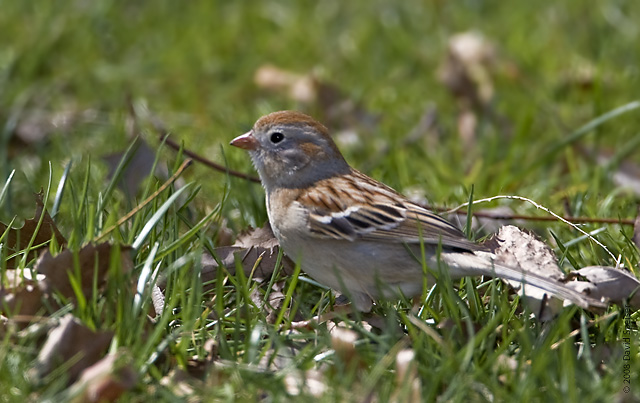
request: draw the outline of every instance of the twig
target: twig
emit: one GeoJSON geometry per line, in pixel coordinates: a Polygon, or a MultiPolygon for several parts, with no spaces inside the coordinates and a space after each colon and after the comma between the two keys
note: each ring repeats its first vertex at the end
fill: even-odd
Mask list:
{"type": "MultiPolygon", "coordinates": [[[[579,227],[577,225],[562,217],[545,207],[530,199],[521,196],[507,195],[500,195],[473,201],[474,204],[493,201],[499,199],[513,199],[527,202],[544,211],[551,215],[556,219],[561,221],[570,226],[590,239],[608,253],[614,261],[619,262],[619,259],[603,244],[594,237],[579,227]]],[[[469,201],[449,211],[453,212],[469,205],[469,201]]]]}
{"type": "MultiPolygon", "coordinates": [[[[502,214],[498,215],[490,213],[477,212],[473,212],[473,216],[501,220],[553,221],[559,220],[575,224],[591,223],[602,224],[617,224],[630,226],[634,226],[634,220],[630,219],[604,218],[574,217],[562,216],[544,217],[513,214],[502,214]]],[[[236,171],[230,170],[224,166],[203,157],[187,148],[183,148],[183,153],[195,160],[213,169],[223,172],[227,172],[232,176],[248,180],[256,183],[260,183],[260,179],[256,177],[236,171]]],[[[423,206],[433,211],[452,213],[460,215],[467,215],[467,211],[459,209],[467,205],[465,204],[450,210],[442,207],[428,206],[423,206]]],[[[168,133],[161,131],[161,141],[163,141],[171,148],[175,150],[180,150],[180,145],[170,139],[168,133]]],[[[489,201],[493,199],[483,199],[475,202],[489,201]]],[[[497,196],[496,198],[507,197],[505,196],[497,196]]],[[[516,196],[512,198],[521,199],[516,196]]]]}
{"type": "MultiPolygon", "coordinates": [[[[240,178],[251,181],[251,182],[260,183],[260,179],[256,177],[242,173],[237,171],[231,170],[226,167],[222,165],[205,158],[194,152],[189,150],[190,149],[183,148],[183,153],[190,157],[194,160],[199,162],[215,170],[222,172],[227,173],[232,176],[240,178]]],[[[180,145],[175,142],[169,138],[169,134],[161,133],[161,141],[163,141],[171,148],[177,151],[180,150],[180,145]]]]}
{"type": "Polygon", "coordinates": [[[118,220],[118,222],[109,228],[104,232],[93,240],[97,242],[101,240],[114,230],[127,221],[148,204],[154,199],[177,179],[188,166],[192,163],[192,159],[186,159],[177,170],[160,188],[141,203],[124,216],[118,220]]]}
{"type": "MultiPolygon", "coordinates": [[[[533,216],[514,214],[496,214],[488,212],[473,212],[472,216],[476,217],[489,218],[499,220],[515,220],[538,221],[558,221],[558,218],[546,216],[533,216]]],[[[562,219],[575,224],[593,223],[600,224],[616,224],[634,226],[634,220],[630,219],[606,218],[573,217],[569,216],[561,216],[562,219]]],[[[459,215],[467,215],[467,210],[458,210],[459,206],[453,211],[447,208],[430,206],[423,206],[433,211],[453,213],[459,215]]]]}

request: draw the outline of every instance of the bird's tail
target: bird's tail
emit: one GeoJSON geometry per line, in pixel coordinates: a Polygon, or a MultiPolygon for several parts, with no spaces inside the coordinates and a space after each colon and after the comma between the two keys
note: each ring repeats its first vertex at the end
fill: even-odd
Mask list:
{"type": "MultiPolygon", "coordinates": [[[[449,266],[451,277],[456,278],[468,276],[475,276],[484,275],[507,280],[539,289],[557,298],[570,301],[576,305],[586,309],[590,307],[605,308],[606,304],[602,301],[579,292],[569,287],[565,284],[552,278],[544,277],[539,274],[523,270],[522,268],[505,265],[487,257],[477,255],[473,253],[445,253],[441,254],[441,259],[449,266]]],[[[533,291],[528,287],[524,288],[526,294],[533,291]]]]}

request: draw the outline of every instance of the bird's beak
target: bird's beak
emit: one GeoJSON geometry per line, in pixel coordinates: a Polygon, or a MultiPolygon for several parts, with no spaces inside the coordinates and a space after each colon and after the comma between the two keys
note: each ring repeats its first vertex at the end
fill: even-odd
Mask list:
{"type": "Polygon", "coordinates": [[[230,142],[230,145],[243,149],[248,150],[254,150],[258,148],[259,144],[255,137],[253,136],[253,132],[249,130],[249,132],[237,137],[230,142]]]}

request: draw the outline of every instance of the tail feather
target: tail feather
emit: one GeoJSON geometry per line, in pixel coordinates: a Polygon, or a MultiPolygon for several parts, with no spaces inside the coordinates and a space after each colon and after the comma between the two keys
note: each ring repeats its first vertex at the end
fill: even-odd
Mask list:
{"type": "Polygon", "coordinates": [[[567,300],[585,309],[591,307],[606,308],[606,303],[581,293],[568,287],[563,283],[553,279],[544,277],[536,273],[525,271],[521,268],[504,265],[487,258],[478,256],[472,253],[443,253],[441,256],[442,260],[449,266],[452,279],[468,276],[473,276],[484,275],[508,280],[540,289],[549,294],[560,299],[567,300]]]}

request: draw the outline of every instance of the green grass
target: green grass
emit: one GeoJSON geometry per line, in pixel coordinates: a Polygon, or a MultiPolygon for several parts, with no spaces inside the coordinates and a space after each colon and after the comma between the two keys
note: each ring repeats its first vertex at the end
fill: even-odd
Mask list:
{"type": "MultiPolygon", "coordinates": [[[[254,1],[132,2],[118,1],[0,2],[0,186],[16,171],[0,203],[0,222],[33,217],[33,193],[51,184],[47,206],[73,251],[95,238],[161,186],[165,178],[148,176],[135,197],[129,199],[107,176],[104,154],[124,151],[132,142],[131,133],[142,137],[173,174],[182,161],[173,150],[161,146],[149,115],[158,120],[186,147],[237,170],[253,174],[247,154],[227,145],[265,112],[297,108],[321,117],[324,111],[317,105],[304,106],[281,94],[257,88],[252,75],[266,63],[300,73],[314,72],[378,118],[376,125],[358,127],[359,142],[342,148],[351,164],[401,191],[418,188],[434,206],[455,206],[468,200],[472,185],[475,199],[510,193],[528,197],[558,213],[589,217],[636,218],[638,196],[612,180],[623,161],[638,164],[639,123],[640,77],[637,42],[640,7],[634,1],[505,3],[494,1],[434,2],[339,1],[299,2],[254,1]],[[456,131],[458,104],[435,74],[451,35],[472,29],[481,32],[498,46],[498,64],[492,78],[495,94],[491,108],[509,122],[507,129],[481,113],[474,147],[464,147],[456,131]],[[440,137],[405,144],[407,135],[430,106],[435,106],[440,137]],[[41,141],[17,142],[16,129],[23,130],[28,121],[46,135],[41,141]],[[588,67],[592,73],[586,85],[571,80],[571,73],[588,67]],[[75,117],[69,124],[47,124],[62,113],[75,117]],[[610,164],[597,164],[596,154],[612,155],[610,164]],[[131,132],[131,104],[137,112],[136,129],[131,132]],[[605,115],[626,105],[629,112],[605,115]],[[602,124],[581,129],[601,116],[602,124]]],[[[601,401],[640,396],[638,333],[633,329],[631,360],[622,360],[625,323],[620,306],[600,316],[571,308],[546,325],[530,318],[499,283],[472,280],[435,286],[417,310],[407,301],[382,301],[374,310],[381,329],[365,326],[370,317],[342,319],[358,335],[353,359],[337,353],[326,323],[300,333],[279,329],[255,303],[252,294],[265,298],[279,282],[291,308],[276,312],[284,324],[317,314],[332,304],[332,295],[304,278],[283,275],[261,283],[222,271],[209,283],[202,282],[200,256],[218,245],[220,227],[227,226],[236,234],[250,225],[261,226],[266,219],[261,187],[194,164],[180,177],[191,185],[167,205],[166,213],[153,218],[179,188],[167,188],[106,239],[135,246],[130,252],[134,268],[129,274],[112,267],[105,288],[89,296],[83,304],[60,301],[62,309],[42,313],[56,317],[70,311],[91,329],[115,332],[110,348],[138,375],[134,387],[124,394],[126,401],[181,400],[180,391],[162,380],[178,369],[187,372],[196,361],[205,367],[205,375],[187,378],[193,395],[208,400],[290,400],[284,380],[317,369],[327,389],[320,401],[403,398],[412,391],[396,382],[396,354],[403,349],[413,349],[421,396],[426,401],[582,400],[601,401]],[[166,309],[153,323],[148,318],[151,287],[143,287],[141,300],[134,304],[137,280],[143,272],[152,278],[156,267],[166,287],[166,309]],[[623,364],[631,365],[631,395],[623,392],[623,364]],[[264,363],[273,354],[279,355],[277,369],[264,370],[264,363]]],[[[64,367],[39,383],[27,377],[43,341],[36,335],[25,336],[9,322],[0,340],[0,401],[69,399],[64,367]]],[[[602,250],[562,223],[525,223],[552,245],[558,240],[569,248],[556,250],[565,269],[616,263],[602,250]]],[[[585,224],[587,233],[603,228],[596,237],[637,274],[639,255],[629,226],[585,224]]],[[[532,204],[504,200],[480,207],[507,205],[521,215],[541,215],[532,204]]],[[[307,389],[297,399],[315,400],[307,389]]],[[[637,311],[630,316],[637,330],[637,311]]]]}

